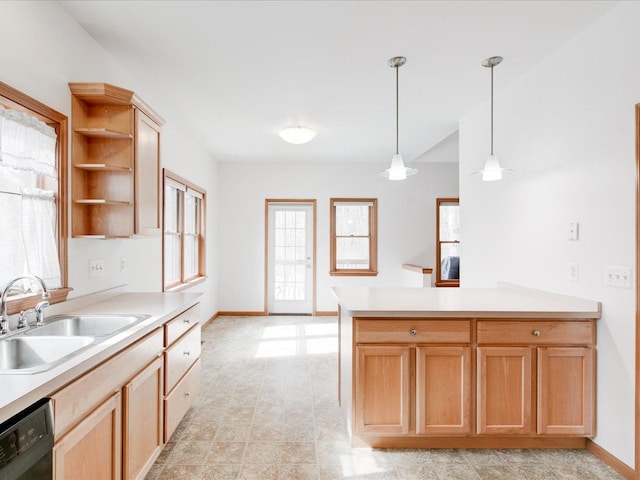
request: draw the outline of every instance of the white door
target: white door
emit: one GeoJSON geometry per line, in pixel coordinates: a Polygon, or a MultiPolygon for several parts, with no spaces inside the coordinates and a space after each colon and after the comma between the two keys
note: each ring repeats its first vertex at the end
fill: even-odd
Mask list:
{"type": "Polygon", "coordinates": [[[268,208],[268,314],[313,314],[313,286],[314,271],[313,248],[313,216],[314,212],[313,204],[272,202],[268,208]]]}

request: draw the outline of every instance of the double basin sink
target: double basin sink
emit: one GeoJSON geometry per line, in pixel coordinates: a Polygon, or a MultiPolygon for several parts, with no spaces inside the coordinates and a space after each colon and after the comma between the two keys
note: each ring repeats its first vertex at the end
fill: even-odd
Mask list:
{"type": "Polygon", "coordinates": [[[62,363],[86,348],[101,342],[125,330],[150,317],[150,315],[104,314],[84,314],[80,315],[60,315],[49,317],[44,325],[39,327],[31,327],[23,331],[4,338],[0,338],[0,374],[12,373],[19,374],[25,374],[36,373],[48,370],[62,363]]]}

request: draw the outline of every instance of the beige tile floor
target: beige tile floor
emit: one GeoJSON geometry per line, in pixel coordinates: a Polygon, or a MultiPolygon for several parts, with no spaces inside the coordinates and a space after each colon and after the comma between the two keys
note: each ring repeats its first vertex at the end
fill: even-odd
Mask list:
{"type": "Polygon", "coordinates": [[[588,452],[581,450],[389,450],[353,449],[349,447],[345,424],[337,403],[337,322],[335,317],[272,316],[268,317],[220,317],[204,331],[202,357],[203,375],[200,395],[148,474],[147,480],[225,480],[230,479],[287,480],[328,479],[465,480],[496,479],[556,480],[623,479],[619,475],[588,452]]]}

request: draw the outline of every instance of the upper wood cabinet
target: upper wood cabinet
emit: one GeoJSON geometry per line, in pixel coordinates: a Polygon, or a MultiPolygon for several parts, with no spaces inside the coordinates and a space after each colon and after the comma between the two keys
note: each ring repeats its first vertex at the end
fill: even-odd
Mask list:
{"type": "Polygon", "coordinates": [[[103,83],[70,83],[72,102],[72,237],[107,238],[130,237],[135,234],[160,234],[160,128],[165,121],[131,91],[103,83]]]}

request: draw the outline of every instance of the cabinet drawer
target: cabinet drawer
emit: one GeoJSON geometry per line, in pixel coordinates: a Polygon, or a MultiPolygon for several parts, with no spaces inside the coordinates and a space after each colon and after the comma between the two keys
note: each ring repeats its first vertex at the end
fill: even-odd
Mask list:
{"type": "Polygon", "coordinates": [[[201,350],[200,338],[201,338],[200,324],[195,324],[192,329],[179,340],[166,350],[165,355],[165,394],[169,393],[193,363],[199,358],[201,350]]]}
{"type": "Polygon", "coordinates": [[[199,323],[200,313],[200,305],[197,304],[183,312],[165,324],[165,347],[169,346],[181,336],[195,324],[199,323]]]}
{"type": "Polygon", "coordinates": [[[422,320],[401,319],[395,320],[366,320],[356,319],[355,336],[357,343],[470,343],[470,320],[422,320]]]}
{"type": "Polygon", "coordinates": [[[117,354],[113,357],[52,395],[54,407],[54,428],[55,436],[58,437],[63,434],[111,395],[121,389],[127,379],[131,378],[157,356],[162,352],[162,345],[163,337],[161,329],[157,329],[122,352],[117,354]]]}
{"type": "Polygon", "coordinates": [[[193,401],[200,389],[200,362],[198,359],[196,362],[171,393],[166,397],[164,409],[165,413],[165,426],[164,439],[165,443],[167,442],[186,413],[191,407],[193,401]]]}
{"type": "Polygon", "coordinates": [[[490,344],[505,345],[509,344],[540,345],[592,345],[595,341],[595,331],[593,321],[478,321],[477,328],[477,336],[478,344],[490,344]]]}

